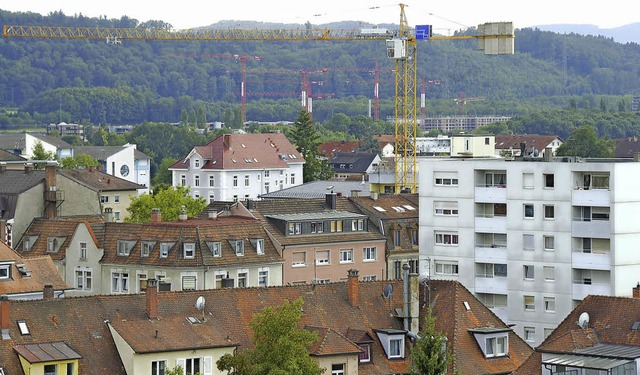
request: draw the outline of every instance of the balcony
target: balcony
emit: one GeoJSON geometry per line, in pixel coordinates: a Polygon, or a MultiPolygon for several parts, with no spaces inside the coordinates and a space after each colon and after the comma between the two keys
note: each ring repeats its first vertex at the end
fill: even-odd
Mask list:
{"type": "Polygon", "coordinates": [[[572,205],[577,206],[610,206],[610,191],[607,189],[586,189],[582,187],[578,187],[573,191],[572,198],[572,205]]]}
{"type": "Polygon", "coordinates": [[[474,286],[475,293],[500,294],[507,294],[507,277],[492,277],[492,275],[488,275],[488,277],[484,277],[481,275],[475,277],[475,288],[474,286]]]}
{"type": "Polygon", "coordinates": [[[609,220],[603,220],[585,219],[581,217],[574,217],[572,223],[572,236],[577,237],[609,238],[611,231],[611,225],[609,220]]]}
{"type": "Polygon", "coordinates": [[[608,283],[596,283],[586,284],[580,280],[574,280],[572,287],[572,298],[575,300],[580,300],[584,299],[587,295],[602,295],[606,296],[611,294],[611,285],[608,283]]]}
{"type": "Polygon", "coordinates": [[[507,233],[507,216],[487,215],[476,215],[475,220],[475,232],[496,233],[507,233]]]}
{"type": "Polygon", "coordinates": [[[475,244],[475,262],[480,263],[488,263],[507,264],[507,250],[506,245],[502,244],[475,244]]]}
{"type": "Polygon", "coordinates": [[[490,310],[504,322],[506,323],[508,320],[508,313],[507,306],[495,306],[491,307],[487,306],[490,310]]]}
{"type": "Polygon", "coordinates": [[[584,252],[581,250],[575,250],[572,253],[572,268],[591,270],[610,270],[611,262],[610,256],[610,252],[606,251],[600,252],[584,252]]]}
{"type": "Polygon", "coordinates": [[[506,203],[507,199],[507,192],[506,185],[500,184],[477,184],[475,188],[475,202],[500,203],[506,203]]]}

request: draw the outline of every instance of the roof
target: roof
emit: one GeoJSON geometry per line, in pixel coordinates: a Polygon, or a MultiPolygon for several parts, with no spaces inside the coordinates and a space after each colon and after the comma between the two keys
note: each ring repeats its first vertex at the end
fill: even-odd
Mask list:
{"type": "Polygon", "coordinates": [[[355,152],[360,145],[359,141],[331,141],[320,144],[316,150],[321,154],[326,156],[332,158],[338,153],[346,153],[355,152]]]}
{"type": "Polygon", "coordinates": [[[288,168],[289,163],[305,163],[302,156],[291,143],[284,134],[276,133],[261,134],[257,133],[250,134],[227,134],[221,135],[205,145],[194,147],[186,157],[172,165],[169,169],[189,169],[191,156],[195,153],[199,154],[205,163],[200,167],[205,170],[211,170],[281,168],[288,168]]]}
{"type": "Polygon", "coordinates": [[[97,192],[106,191],[136,191],[139,189],[145,189],[144,185],[137,184],[132,182],[97,170],[92,168],[86,169],[59,169],[57,173],[82,184],[97,192]]]}
{"type": "Polygon", "coordinates": [[[318,180],[307,182],[301,185],[291,187],[261,195],[260,198],[287,198],[291,199],[306,198],[323,198],[327,193],[334,192],[343,196],[350,197],[356,191],[357,195],[368,196],[370,193],[370,185],[369,181],[353,181],[331,180],[318,180]]]}
{"type": "Polygon", "coordinates": [[[9,280],[0,282],[0,295],[14,295],[30,293],[38,293],[44,290],[45,285],[51,285],[54,290],[58,290],[71,289],[64,281],[55,266],[50,256],[41,256],[24,258],[16,252],[0,241],[0,263],[11,263],[11,276],[9,280]]]}
{"type": "Polygon", "coordinates": [[[51,361],[70,360],[83,358],[80,355],[63,342],[57,342],[53,343],[34,344],[22,345],[18,345],[14,347],[15,351],[31,363],[49,362],[51,361]]]}
{"type": "Polygon", "coordinates": [[[128,147],[134,147],[134,159],[138,160],[141,159],[151,159],[147,155],[140,151],[132,145],[127,145],[123,146],[74,146],[74,155],[85,154],[90,156],[99,161],[104,161],[110,156],[122,151],[128,147]]]}
{"type": "Polygon", "coordinates": [[[381,144],[382,146],[388,144],[395,144],[396,140],[395,139],[395,135],[391,134],[392,135],[378,135],[374,136],[381,144]]]}
{"type": "Polygon", "coordinates": [[[329,163],[336,173],[342,172],[349,173],[365,173],[379,155],[377,153],[365,152],[353,152],[351,153],[338,153],[329,163]]]}
{"type": "MultiPolygon", "coordinates": [[[[640,321],[640,299],[634,298],[589,295],[583,299],[536,349],[536,355],[531,357],[525,365],[529,369],[540,369],[542,361],[541,353],[551,353],[558,356],[557,360],[576,361],[585,356],[625,359],[634,358],[640,358],[640,330],[633,328],[635,323],[640,321]],[[583,312],[589,315],[588,326],[583,328],[577,324],[583,312]]],[[[519,374],[527,374],[523,371],[518,371],[519,374]]]]}
{"type": "Polygon", "coordinates": [[[19,194],[30,189],[39,184],[43,183],[45,175],[44,170],[10,170],[8,169],[0,174],[0,195],[5,194],[19,194]]]}
{"type": "MultiPolygon", "coordinates": [[[[4,133],[0,134],[0,149],[11,151],[16,150],[23,150],[26,146],[25,136],[26,132],[19,133],[4,133]]],[[[27,133],[30,135],[42,141],[62,149],[69,149],[74,148],[70,144],[59,138],[42,133],[27,133]]]]}
{"type": "Polygon", "coordinates": [[[632,138],[615,139],[615,143],[616,145],[614,155],[615,158],[633,158],[635,153],[640,152],[640,142],[638,141],[638,137],[630,137],[632,138]]]}
{"type": "Polygon", "coordinates": [[[4,149],[0,149],[0,161],[27,161],[27,159],[8,151],[4,149]]]}
{"type": "Polygon", "coordinates": [[[527,149],[531,149],[532,147],[540,151],[543,151],[545,147],[549,146],[551,142],[561,139],[558,136],[548,135],[524,134],[526,135],[495,135],[495,149],[511,149],[511,148],[519,150],[521,146],[521,142],[525,144],[527,149]]]}
{"type": "Polygon", "coordinates": [[[412,199],[408,196],[412,195],[417,196],[417,194],[396,194],[392,195],[379,195],[375,200],[371,197],[352,197],[350,198],[360,209],[374,217],[382,220],[405,219],[417,219],[419,215],[419,207],[417,203],[417,199],[412,199]]]}

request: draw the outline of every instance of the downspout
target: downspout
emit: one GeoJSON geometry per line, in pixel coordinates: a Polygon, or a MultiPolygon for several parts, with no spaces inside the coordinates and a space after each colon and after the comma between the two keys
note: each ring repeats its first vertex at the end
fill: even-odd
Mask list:
{"type": "Polygon", "coordinates": [[[410,267],[406,262],[402,266],[403,272],[403,276],[404,296],[403,294],[404,302],[404,310],[403,308],[404,316],[403,326],[405,331],[409,332],[409,315],[410,311],[409,298],[409,271],[410,267]]]}

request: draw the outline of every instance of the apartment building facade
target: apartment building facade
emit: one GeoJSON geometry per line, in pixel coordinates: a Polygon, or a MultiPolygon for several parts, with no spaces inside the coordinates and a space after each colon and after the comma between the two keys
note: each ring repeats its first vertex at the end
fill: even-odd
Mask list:
{"type": "Polygon", "coordinates": [[[640,208],[640,163],[619,160],[582,161],[545,158],[548,161],[508,161],[501,159],[451,159],[423,161],[420,166],[420,270],[432,278],[458,280],[508,324],[513,324],[517,333],[533,346],[539,344],[584,297],[591,295],[628,296],[640,273],[640,257],[633,246],[640,241],[640,224],[633,218],[640,208]]]}

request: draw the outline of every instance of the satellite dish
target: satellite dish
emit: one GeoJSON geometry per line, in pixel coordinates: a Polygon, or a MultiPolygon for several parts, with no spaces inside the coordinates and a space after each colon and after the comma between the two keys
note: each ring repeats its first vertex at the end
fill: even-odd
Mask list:
{"type": "Polygon", "coordinates": [[[384,288],[382,294],[384,298],[390,298],[393,293],[393,285],[391,284],[387,284],[384,288]]]}
{"type": "Polygon", "coordinates": [[[198,309],[202,311],[204,310],[205,304],[205,300],[203,296],[199,296],[197,300],[195,306],[198,309]]]}
{"type": "Polygon", "coordinates": [[[419,282],[423,284],[426,284],[430,278],[429,271],[425,271],[419,275],[419,282]]]}
{"type": "Polygon", "coordinates": [[[589,319],[589,314],[586,312],[582,312],[579,317],[578,324],[580,327],[584,329],[588,327],[589,319]]]}

